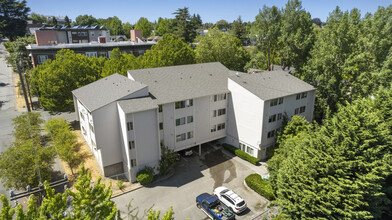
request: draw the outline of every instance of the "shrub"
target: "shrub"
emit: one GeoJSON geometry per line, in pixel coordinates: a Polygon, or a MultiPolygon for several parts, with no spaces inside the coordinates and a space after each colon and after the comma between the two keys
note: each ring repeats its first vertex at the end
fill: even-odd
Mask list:
{"type": "Polygon", "coordinates": [[[159,167],[158,169],[160,174],[164,175],[168,173],[174,167],[175,161],[177,157],[177,153],[167,147],[161,147],[161,159],[159,162],[159,167]]]}
{"type": "Polygon", "coordinates": [[[263,180],[259,174],[251,174],[245,178],[245,181],[248,186],[262,196],[271,201],[276,199],[275,194],[275,193],[269,181],[263,180]]]}
{"type": "Polygon", "coordinates": [[[124,187],[124,181],[123,180],[119,180],[118,182],[117,180],[117,187],[122,191],[124,187]]]}
{"type": "Polygon", "coordinates": [[[231,145],[225,143],[221,145],[227,150],[233,153],[242,159],[243,159],[255,165],[257,165],[259,161],[259,159],[254,157],[239,149],[231,145]]]}
{"type": "Polygon", "coordinates": [[[140,184],[145,185],[146,185],[152,182],[153,181],[154,169],[151,167],[147,166],[142,169],[138,171],[136,179],[140,184]]]}

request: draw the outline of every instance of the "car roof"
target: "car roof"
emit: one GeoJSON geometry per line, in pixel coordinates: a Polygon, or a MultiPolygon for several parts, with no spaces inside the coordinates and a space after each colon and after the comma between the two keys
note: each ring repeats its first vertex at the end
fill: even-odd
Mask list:
{"type": "Polygon", "coordinates": [[[242,197],[241,197],[233,191],[231,190],[230,190],[225,193],[223,194],[231,198],[236,204],[243,201],[242,197]]]}

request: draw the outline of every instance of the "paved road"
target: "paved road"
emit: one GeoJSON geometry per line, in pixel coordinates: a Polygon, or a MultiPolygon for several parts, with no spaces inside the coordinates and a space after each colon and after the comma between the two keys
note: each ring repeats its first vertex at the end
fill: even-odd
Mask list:
{"type": "MultiPolygon", "coordinates": [[[[177,219],[204,220],[208,219],[204,212],[203,212],[196,207],[195,198],[200,194],[205,192],[212,193],[214,188],[223,185],[233,190],[242,196],[247,203],[249,208],[246,212],[236,216],[236,219],[251,219],[267,208],[267,201],[252,190],[247,189],[243,184],[244,178],[248,175],[256,172],[251,167],[241,161],[238,157],[231,158],[223,155],[219,150],[205,157],[204,161],[199,160],[199,156],[195,155],[189,158],[182,159],[181,163],[177,166],[175,175],[166,180],[148,187],[139,189],[115,198],[113,200],[117,204],[117,208],[121,211],[123,219],[128,219],[127,210],[128,203],[132,200],[132,207],[138,209],[140,218],[145,210],[150,208],[153,204],[155,210],[161,210],[161,216],[172,206],[175,213],[174,216],[177,219]]],[[[266,169],[258,169],[261,175],[265,175],[266,169]]],[[[137,213],[134,210],[133,214],[137,213]]]]}
{"type": "MultiPolygon", "coordinates": [[[[13,74],[11,67],[8,67],[5,61],[5,57],[7,54],[7,52],[2,44],[0,44],[0,152],[3,152],[7,147],[13,140],[13,138],[11,134],[12,130],[12,118],[18,116],[23,111],[15,111],[15,96],[14,91],[12,74],[13,74]]],[[[4,194],[8,196],[8,192],[0,184],[0,194],[4,194]]]]}

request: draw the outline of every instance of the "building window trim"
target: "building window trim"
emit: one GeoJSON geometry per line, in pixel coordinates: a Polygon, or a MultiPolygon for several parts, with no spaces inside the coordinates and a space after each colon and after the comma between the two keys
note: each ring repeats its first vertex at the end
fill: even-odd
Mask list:
{"type": "Polygon", "coordinates": [[[133,122],[127,122],[127,130],[130,131],[134,129],[133,124],[133,122]]]}

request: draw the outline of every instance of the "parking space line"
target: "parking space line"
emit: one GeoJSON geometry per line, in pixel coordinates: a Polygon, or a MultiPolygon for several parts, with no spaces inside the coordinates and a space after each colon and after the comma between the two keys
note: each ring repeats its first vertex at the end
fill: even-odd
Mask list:
{"type": "Polygon", "coordinates": [[[183,159],[187,162],[189,161],[187,160],[186,160],[183,156],[182,159],[183,159]]]}

